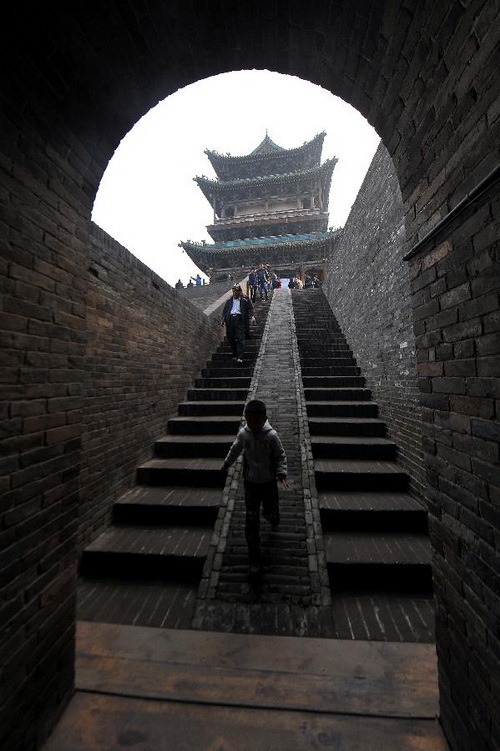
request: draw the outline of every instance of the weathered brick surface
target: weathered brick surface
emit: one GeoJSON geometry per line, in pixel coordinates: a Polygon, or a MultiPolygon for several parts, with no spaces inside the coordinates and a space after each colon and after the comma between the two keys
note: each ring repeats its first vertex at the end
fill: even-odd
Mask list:
{"type": "Polygon", "coordinates": [[[80,550],[109,520],[113,501],[134,482],[136,466],[151,456],[154,441],[165,432],[168,417],[174,415],[188,388],[221,338],[220,326],[179,296],[171,287],[94,224],[90,237],[86,360],[83,407],[83,449],[79,522],[80,550]]]}
{"type": "Polygon", "coordinates": [[[500,234],[500,219],[495,191],[491,189],[471,208],[409,262],[414,295],[434,296],[437,306],[436,315],[422,316],[417,343],[422,387],[427,396],[422,400],[424,444],[427,471],[431,534],[435,551],[434,574],[443,723],[455,749],[471,748],[467,727],[463,725],[463,717],[473,717],[477,734],[473,748],[494,748],[496,733],[495,706],[498,688],[499,654],[496,636],[500,613],[498,533],[500,519],[497,509],[500,496],[498,402],[500,384],[498,358],[500,350],[498,308],[498,238],[500,234]],[[491,218],[490,245],[485,247],[483,228],[470,220],[486,214],[491,218]]]}
{"type": "MultiPolygon", "coordinates": [[[[423,496],[425,483],[421,445],[421,424],[410,288],[407,265],[403,260],[405,245],[405,232],[403,224],[403,207],[397,179],[386,148],[380,145],[353,207],[339,244],[328,263],[324,290],[335,314],[379,406],[381,418],[387,423],[389,433],[398,446],[398,461],[410,476],[413,493],[423,496]]],[[[416,307],[417,319],[437,312],[437,300],[416,307]]]]}
{"type": "Polygon", "coordinates": [[[44,721],[49,729],[69,697],[73,686],[74,614],[76,575],[76,545],[81,434],[82,389],[85,337],[85,265],[86,235],[82,216],[71,210],[72,199],[85,203],[82,177],[75,180],[71,191],[62,190],[56,200],[50,186],[59,179],[62,154],[75,142],[70,133],[48,154],[38,129],[23,123],[12,138],[12,124],[4,119],[3,137],[9,145],[8,156],[1,161],[0,219],[2,238],[0,326],[2,417],[0,436],[1,463],[0,540],[2,688],[2,703],[0,711],[0,747],[5,749],[32,748],[44,731],[40,723],[40,707],[44,707],[44,721]]]}

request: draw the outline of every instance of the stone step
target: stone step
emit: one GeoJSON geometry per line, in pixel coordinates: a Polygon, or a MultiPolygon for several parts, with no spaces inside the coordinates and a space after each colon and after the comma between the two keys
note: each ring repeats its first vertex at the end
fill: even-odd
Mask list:
{"type": "Polygon", "coordinates": [[[335,591],[332,604],[332,611],[336,639],[343,639],[430,644],[435,641],[435,624],[433,598],[430,594],[394,592],[349,592],[335,591]]]}
{"type": "Polygon", "coordinates": [[[335,491],[321,491],[318,496],[321,517],[323,528],[338,531],[345,530],[364,531],[405,531],[427,533],[427,511],[421,503],[407,493],[399,492],[390,493],[385,491],[373,492],[346,491],[340,492],[335,491]]]}
{"type": "Polygon", "coordinates": [[[202,389],[234,389],[232,388],[243,389],[249,390],[251,382],[251,377],[239,375],[235,377],[222,377],[219,372],[218,377],[197,378],[195,381],[195,387],[202,389]]]}
{"type": "Polygon", "coordinates": [[[318,388],[322,389],[327,388],[354,387],[364,387],[365,383],[365,378],[359,375],[343,376],[328,375],[324,376],[320,375],[306,375],[302,372],[302,380],[304,388],[318,388]]]}
{"type": "Polygon", "coordinates": [[[241,413],[238,415],[217,415],[195,416],[181,416],[170,419],[167,424],[168,434],[175,435],[183,434],[188,435],[236,435],[241,422],[241,413]]]}
{"type": "MultiPolygon", "coordinates": [[[[106,623],[116,623],[163,629],[189,629],[193,618],[198,588],[198,581],[146,581],[137,579],[99,578],[89,577],[84,579],[80,578],[77,584],[77,595],[76,616],[79,621],[106,623]]],[[[58,751],[68,748],[60,747],[58,751]]]]}
{"type": "Polygon", "coordinates": [[[344,366],[325,366],[321,367],[309,366],[301,367],[302,375],[304,377],[316,377],[339,376],[352,376],[350,377],[360,376],[361,372],[359,367],[352,365],[346,365],[344,366]]]}
{"type": "Polygon", "coordinates": [[[138,579],[148,578],[170,580],[194,580],[200,578],[212,535],[212,527],[188,525],[159,528],[116,526],[103,533],[83,551],[80,564],[80,574],[84,577],[111,577],[116,576],[138,579]]]}
{"type": "Polygon", "coordinates": [[[314,417],[309,419],[309,431],[311,436],[378,436],[383,437],[386,433],[386,422],[375,418],[359,417],[334,417],[322,418],[314,417]]]}
{"type": "Polygon", "coordinates": [[[395,463],[385,461],[330,459],[314,459],[314,466],[316,482],[319,491],[335,489],[336,490],[384,490],[392,492],[407,490],[408,480],[407,474],[395,463]]]}
{"type": "Polygon", "coordinates": [[[354,357],[335,356],[332,354],[325,355],[321,357],[307,357],[300,356],[301,369],[303,370],[310,367],[321,368],[326,368],[342,366],[351,366],[356,364],[354,357]]]}
{"type": "Polygon", "coordinates": [[[228,435],[222,434],[204,434],[200,436],[188,435],[167,435],[154,442],[154,452],[157,457],[218,457],[223,459],[226,455],[236,435],[232,433],[228,435]]]}
{"type": "Polygon", "coordinates": [[[229,415],[243,415],[244,400],[233,401],[225,400],[218,401],[214,400],[203,401],[199,400],[181,402],[178,407],[179,416],[197,416],[218,415],[222,416],[229,415]]]}
{"type": "Polygon", "coordinates": [[[381,437],[321,436],[315,436],[311,438],[311,445],[314,458],[351,459],[387,461],[394,461],[396,454],[396,446],[394,442],[381,437]]]}
{"type": "Polygon", "coordinates": [[[329,331],[315,329],[307,330],[298,329],[296,333],[298,346],[300,351],[301,347],[311,345],[319,345],[326,346],[338,344],[347,344],[345,336],[340,333],[333,333],[329,331]]]}
{"type": "Polygon", "coordinates": [[[352,351],[347,344],[330,344],[326,345],[319,342],[313,345],[311,344],[306,345],[304,344],[299,347],[299,354],[301,358],[315,358],[330,354],[337,354],[344,356],[348,356],[352,357],[353,355],[352,351]]]}
{"type": "Polygon", "coordinates": [[[215,388],[200,388],[196,389],[189,389],[187,393],[187,399],[190,401],[207,401],[211,400],[216,401],[239,401],[246,402],[248,395],[248,389],[244,388],[240,389],[236,388],[223,388],[219,389],[215,388]]]}
{"type": "Polygon", "coordinates": [[[207,379],[219,378],[224,379],[229,379],[235,377],[244,377],[251,378],[253,371],[253,363],[252,367],[248,367],[243,363],[234,362],[231,366],[222,368],[210,367],[202,369],[201,374],[202,378],[207,379]]]}
{"type": "Polygon", "coordinates": [[[318,322],[318,326],[312,326],[296,320],[296,331],[301,340],[310,335],[312,339],[318,339],[318,333],[323,333],[326,335],[333,337],[341,338],[345,340],[345,336],[338,326],[331,325],[327,322],[318,322]]]}
{"type": "Polygon", "coordinates": [[[341,401],[340,399],[335,401],[317,401],[319,402],[309,401],[307,404],[307,413],[309,417],[325,417],[348,416],[369,417],[376,418],[378,413],[378,406],[376,402],[347,400],[341,401]]]}
{"type": "Polygon", "coordinates": [[[371,390],[367,388],[350,388],[346,387],[332,388],[309,388],[304,388],[304,393],[306,402],[331,401],[369,401],[371,398],[371,390]]]}
{"type": "Polygon", "coordinates": [[[150,487],[136,486],[117,500],[113,506],[113,521],[119,524],[150,525],[214,525],[221,500],[221,488],[179,487],[150,487]]]}
{"type": "Polygon", "coordinates": [[[226,479],[220,470],[221,464],[220,458],[165,458],[163,459],[152,459],[137,467],[137,480],[139,484],[148,485],[179,485],[195,487],[223,488],[226,479]]]}
{"type": "Polygon", "coordinates": [[[244,353],[240,356],[243,362],[240,364],[235,361],[232,356],[226,357],[220,360],[213,360],[207,361],[205,370],[209,370],[214,373],[224,370],[233,369],[239,370],[254,367],[255,357],[250,358],[244,353]]]}
{"type": "MultiPolygon", "coordinates": [[[[229,346],[226,346],[223,351],[217,351],[212,354],[210,362],[230,362],[232,358],[232,352],[229,346]]],[[[246,345],[241,358],[248,360],[255,360],[260,348],[260,345],[255,345],[254,347],[250,348],[246,345]]]]}
{"type": "MultiPolygon", "coordinates": [[[[249,355],[256,355],[260,349],[261,343],[261,338],[254,337],[250,340],[246,340],[244,347],[244,352],[249,355]]],[[[217,356],[231,355],[232,351],[229,343],[227,339],[224,339],[217,347],[212,357],[217,356]]]]}
{"type": "Polygon", "coordinates": [[[304,329],[314,328],[316,323],[317,324],[316,328],[319,329],[341,331],[341,327],[335,317],[329,312],[325,310],[314,309],[309,311],[303,310],[304,311],[296,310],[294,305],[294,316],[297,328],[304,329]]]}
{"type": "Polygon", "coordinates": [[[406,532],[341,532],[325,531],[324,536],[325,555],[330,579],[330,585],[333,590],[350,591],[359,589],[364,591],[371,590],[378,592],[399,590],[406,593],[417,591],[431,593],[432,589],[431,558],[431,547],[429,538],[425,534],[406,532]]]}

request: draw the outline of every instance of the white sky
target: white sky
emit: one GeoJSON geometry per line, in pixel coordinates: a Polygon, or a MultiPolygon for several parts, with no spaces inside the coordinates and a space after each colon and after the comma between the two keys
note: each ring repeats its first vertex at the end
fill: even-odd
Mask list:
{"type": "Polygon", "coordinates": [[[363,117],[347,103],[318,86],[297,78],[267,71],[242,71],[224,74],[199,81],[174,93],[144,115],[120,143],[103,176],[94,204],[92,220],[173,286],[179,277],[185,284],[198,270],[178,244],[180,240],[213,241],[204,228],[213,221],[212,208],[192,178],[198,176],[216,177],[204,150],[208,149],[237,156],[249,154],[261,143],[267,130],[270,138],[283,148],[295,148],[310,140],[319,132],[326,131],[321,162],[334,156],[339,159],[333,174],[329,208],[329,226],[336,227],[344,225],[379,142],[379,137],[363,117]]]}

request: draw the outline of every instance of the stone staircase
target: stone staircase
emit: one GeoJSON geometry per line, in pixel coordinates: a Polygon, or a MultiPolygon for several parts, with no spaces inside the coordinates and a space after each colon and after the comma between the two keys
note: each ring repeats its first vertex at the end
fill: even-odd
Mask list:
{"type": "Polygon", "coordinates": [[[232,361],[228,341],[222,342],[178,409],[178,415],[168,421],[167,433],[154,443],[154,457],[137,468],[137,485],[114,503],[112,526],[86,547],[81,556],[78,596],[78,618],[85,620],[96,620],[164,627],[189,628],[193,613],[198,585],[207,555],[224,483],[220,467],[239,427],[268,310],[263,306],[258,315],[259,323],[252,327],[252,338],[246,342],[242,365],[232,361]]]}
{"type": "Polygon", "coordinates": [[[333,601],[333,617],[338,638],[433,641],[433,619],[431,577],[431,550],[427,532],[426,512],[422,504],[407,492],[408,477],[397,463],[397,448],[386,434],[386,425],[378,416],[378,409],[328,303],[321,290],[292,291],[304,391],[306,401],[328,572],[333,601]]]}

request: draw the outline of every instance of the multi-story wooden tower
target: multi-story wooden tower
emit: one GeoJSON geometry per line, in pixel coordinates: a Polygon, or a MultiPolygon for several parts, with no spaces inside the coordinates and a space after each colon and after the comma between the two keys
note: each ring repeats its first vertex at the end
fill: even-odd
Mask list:
{"type": "Polygon", "coordinates": [[[321,163],[321,154],[325,135],[324,131],[298,148],[284,149],[273,142],[267,134],[259,146],[247,156],[224,155],[209,150],[205,151],[218,178],[194,177],[196,182],[211,205],[214,213],[213,223],[206,228],[214,240],[213,244],[184,241],[179,243],[198,267],[215,278],[219,273],[236,269],[249,269],[264,261],[283,273],[289,270],[292,274],[301,268],[318,271],[329,253],[337,233],[328,230],[328,208],[331,179],[337,159],[333,158],[321,163]]]}

